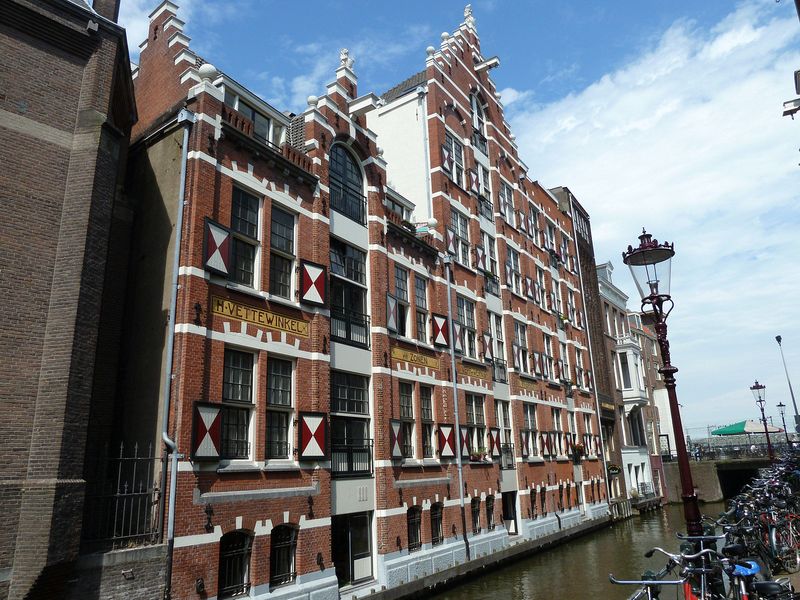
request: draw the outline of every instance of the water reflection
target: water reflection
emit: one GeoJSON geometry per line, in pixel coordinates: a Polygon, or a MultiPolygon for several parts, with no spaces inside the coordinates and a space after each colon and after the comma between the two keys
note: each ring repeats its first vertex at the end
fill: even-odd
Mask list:
{"type": "MultiPolygon", "coordinates": [[[[658,558],[647,559],[642,555],[655,545],[677,550],[676,532],[685,530],[681,505],[671,505],[662,510],[631,518],[590,535],[519,561],[430,597],[436,600],[548,600],[554,598],[569,600],[589,597],[624,600],[635,590],[628,586],[614,586],[607,581],[609,572],[622,579],[637,579],[645,569],[658,570],[665,564],[658,558]]],[[[706,504],[701,507],[704,514],[717,515],[723,508],[723,504],[706,504]]],[[[661,596],[666,599],[675,597],[671,591],[665,589],[661,596]]]]}

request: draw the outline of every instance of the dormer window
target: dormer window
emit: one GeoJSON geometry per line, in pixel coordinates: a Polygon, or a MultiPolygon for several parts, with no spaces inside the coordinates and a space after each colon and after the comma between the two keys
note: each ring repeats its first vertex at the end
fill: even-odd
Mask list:
{"type": "Polygon", "coordinates": [[[270,145],[278,146],[282,143],[284,134],[284,127],[258,110],[251,104],[247,102],[232,90],[226,87],[224,97],[224,101],[226,105],[236,110],[253,123],[253,127],[252,136],[259,140],[270,145]]]}
{"type": "Polygon", "coordinates": [[[485,113],[480,99],[476,94],[470,95],[470,101],[472,113],[473,131],[472,141],[474,147],[485,155],[488,155],[487,141],[485,134],[485,113]]]}

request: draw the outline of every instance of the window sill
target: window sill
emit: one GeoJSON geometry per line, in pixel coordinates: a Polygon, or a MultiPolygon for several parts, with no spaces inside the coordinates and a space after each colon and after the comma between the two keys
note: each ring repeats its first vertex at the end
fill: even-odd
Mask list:
{"type": "Polygon", "coordinates": [[[284,472],[301,471],[300,467],[296,462],[286,459],[268,459],[260,470],[270,472],[284,472]]]}
{"type": "Polygon", "coordinates": [[[441,463],[438,459],[430,458],[424,458],[420,459],[416,458],[404,458],[401,464],[401,468],[412,468],[435,467],[440,467],[441,463]]]}
{"type": "Polygon", "coordinates": [[[249,461],[238,461],[234,462],[228,462],[219,466],[216,470],[216,472],[221,474],[230,473],[237,473],[260,472],[261,468],[259,464],[249,461]]]}
{"type": "Polygon", "coordinates": [[[556,461],[559,462],[569,462],[571,459],[568,457],[564,455],[557,455],[556,457],[556,461]]]}
{"type": "Polygon", "coordinates": [[[475,358],[467,356],[462,355],[460,359],[462,363],[465,363],[481,367],[487,367],[488,363],[483,362],[475,358]]]}
{"type": "Polygon", "coordinates": [[[525,461],[529,464],[544,464],[545,460],[541,457],[528,457],[525,461]]]}
{"type": "Polygon", "coordinates": [[[391,333],[390,331],[389,337],[397,341],[416,346],[434,352],[441,351],[441,349],[434,346],[425,342],[396,333],[391,333]]]}
{"type": "Polygon", "coordinates": [[[518,374],[521,378],[532,381],[538,381],[538,377],[533,374],[521,371],[518,371],[518,374]]]}
{"type": "Polygon", "coordinates": [[[264,297],[267,301],[289,307],[299,310],[307,310],[311,307],[301,305],[301,304],[279,296],[273,295],[268,293],[264,293],[264,297]]]}
{"type": "Polygon", "coordinates": [[[242,294],[261,299],[262,301],[266,299],[264,294],[255,288],[232,282],[227,282],[225,286],[228,289],[242,294]]]}

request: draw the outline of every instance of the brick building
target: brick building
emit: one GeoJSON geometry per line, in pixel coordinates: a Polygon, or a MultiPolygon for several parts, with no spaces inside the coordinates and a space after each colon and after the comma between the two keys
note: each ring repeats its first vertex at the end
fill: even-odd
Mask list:
{"type": "Polygon", "coordinates": [[[512,539],[532,539],[581,525],[607,513],[601,442],[571,208],[527,176],[488,72],[499,63],[482,55],[472,14],[437,48],[429,48],[423,70],[381,96],[359,93],[353,60],[344,49],[331,83],[299,116],[279,111],[193,53],[175,5],[165,1],[154,10],[133,79],[141,112],[132,143],[128,193],[136,213],[125,365],[121,378],[121,436],[143,442],[163,436],[184,455],[176,465],[174,511],[168,503],[171,597],[351,597],[382,586],[394,588],[508,546],[512,539]],[[571,458],[582,445],[586,454],[576,465],[571,458]],[[178,247],[176,269],[168,260],[178,247]]]}
{"type": "Polygon", "coordinates": [[[130,131],[136,115],[124,29],[116,24],[117,3],[111,0],[96,0],[93,7],[80,0],[11,0],[0,4],[0,121],[2,135],[0,191],[4,209],[0,228],[3,316],[0,320],[0,384],[4,413],[0,429],[0,449],[4,458],[0,490],[0,598],[93,597],[102,584],[126,589],[118,571],[104,584],[102,571],[83,562],[82,539],[86,537],[85,498],[97,477],[95,456],[109,434],[113,401],[130,213],[121,191],[130,131]],[[86,574],[86,581],[75,583],[75,572],[86,574]]]}

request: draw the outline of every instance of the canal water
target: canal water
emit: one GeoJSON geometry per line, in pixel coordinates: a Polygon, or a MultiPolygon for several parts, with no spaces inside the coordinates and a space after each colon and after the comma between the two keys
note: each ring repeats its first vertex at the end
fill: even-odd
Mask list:
{"type": "MultiPolygon", "coordinates": [[[[659,510],[618,522],[604,529],[497,569],[430,597],[433,600],[558,600],[581,600],[585,598],[601,598],[605,600],[626,599],[636,590],[633,586],[611,585],[607,574],[612,573],[619,579],[639,579],[642,572],[647,569],[658,571],[666,562],[663,555],[645,559],[644,552],[655,546],[660,546],[669,551],[676,551],[679,545],[674,533],[685,532],[682,504],[673,504],[659,510]]],[[[708,516],[717,516],[724,508],[723,503],[701,504],[701,511],[708,516]]],[[[676,597],[671,590],[664,589],[662,596],[665,600],[676,597]]]]}

